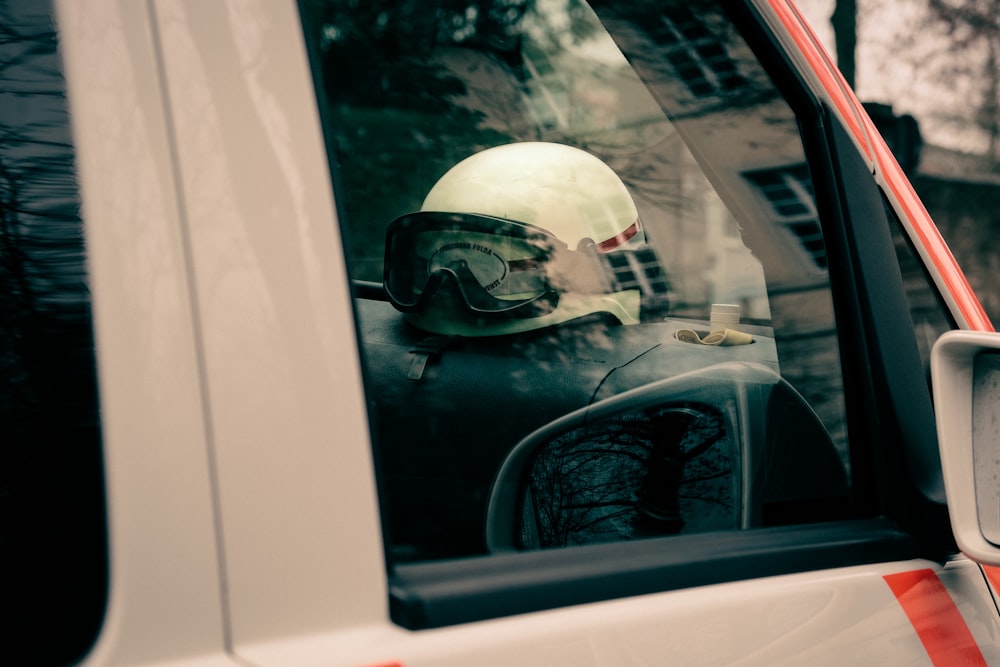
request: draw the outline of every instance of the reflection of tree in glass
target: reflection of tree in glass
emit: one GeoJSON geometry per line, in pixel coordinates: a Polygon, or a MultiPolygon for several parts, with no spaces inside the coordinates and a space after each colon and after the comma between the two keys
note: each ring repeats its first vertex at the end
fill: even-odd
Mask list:
{"type": "Polygon", "coordinates": [[[524,499],[523,546],[527,547],[566,546],[734,527],[732,464],[721,416],[698,409],[672,407],[632,413],[575,429],[541,448],[529,471],[529,496],[524,499]]]}
{"type": "Polygon", "coordinates": [[[107,576],[100,427],[82,223],[76,193],[75,172],[65,94],[50,3],[31,0],[0,2],[0,424],[0,548],[6,560],[0,580],[5,603],[18,611],[6,623],[5,653],[32,657],[32,664],[72,664],[90,647],[104,617],[107,576]]]}
{"type": "Polygon", "coordinates": [[[328,91],[342,103],[375,107],[390,105],[441,112],[448,110],[447,96],[463,92],[463,84],[430,62],[431,54],[443,45],[458,45],[491,49],[500,54],[516,50],[518,24],[527,4],[526,0],[439,0],[434,7],[410,0],[386,0],[376,3],[360,3],[349,0],[310,0],[305,3],[306,25],[316,33],[312,37],[322,51],[323,74],[328,91]]]}
{"type": "MultiPolygon", "coordinates": [[[[33,12],[25,6],[5,7],[0,14],[0,409],[6,438],[4,451],[21,464],[26,460],[19,443],[52,443],[66,438],[74,417],[90,425],[95,399],[90,377],[75,372],[80,365],[92,365],[90,313],[84,254],[63,83],[56,51],[56,35],[42,7],[33,12]],[[64,410],[58,421],[50,418],[56,408],[64,410]]],[[[13,466],[0,466],[4,473],[2,489],[7,493],[8,472],[13,486],[29,485],[23,476],[14,481],[13,466]]]]}
{"type": "Polygon", "coordinates": [[[439,58],[443,50],[455,49],[474,59],[481,55],[503,69],[518,52],[518,25],[527,0],[443,0],[434,6],[410,0],[386,0],[375,3],[359,3],[348,0],[308,0],[304,6],[304,24],[322,67],[322,82],[327,102],[329,139],[338,171],[338,204],[351,233],[349,237],[356,278],[380,281],[385,225],[397,216],[416,209],[437,178],[458,161],[486,147],[510,141],[502,132],[482,125],[483,113],[460,102],[469,92],[468,85],[439,58]]]}

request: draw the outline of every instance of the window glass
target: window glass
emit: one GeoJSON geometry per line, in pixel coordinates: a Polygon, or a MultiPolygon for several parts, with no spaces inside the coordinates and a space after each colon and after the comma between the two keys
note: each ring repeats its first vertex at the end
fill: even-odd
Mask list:
{"type": "Polygon", "coordinates": [[[850,472],[840,367],[826,251],[797,119],[732,23],[714,2],[587,3],[577,0],[411,3],[304,2],[305,20],[321,75],[337,200],[356,292],[356,307],[391,558],[404,561],[835,519],[846,515],[850,472]]]}
{"type": "Polygon", "coordinates": [[[940,295],[927,273],[925,266],[917,254],[912,242],[907,235],[898,216],[883,194],[883,204],[889,221],[894,246],[899,263],[904,287],[922,361],[929,380],[930,366],[930,354],[934,343],[941,334],[956,327],[942,301],[940,295]]]}
{"type": "Polygon", "coordinates": [[[2,588],[6,610],[4,650],[12,664],[68,664],[79,658],[93,641],[102,620],[107,585],[101,452],[93,342],[83,240],[64,86],[49,2],[17,0],[0,4],[0,214],[0,453],[0,550],[3,554],[2,588]]]}

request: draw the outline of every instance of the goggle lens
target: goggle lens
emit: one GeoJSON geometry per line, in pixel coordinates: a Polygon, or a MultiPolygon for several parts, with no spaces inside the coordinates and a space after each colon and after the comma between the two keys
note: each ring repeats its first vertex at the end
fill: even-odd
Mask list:
{"type": "MultiPolygon", "coordinates": [[[[592,250],[588,253],[571,251],[554,236],[534,226],[486,216],[429,212],[420,212],[398,218],[388,227],[384,271],[384,286],[393,304],[405,313],[424,309],[444,282],[450,280],[456,285],[467,306],[478,314],[530,317],[551,311],[557,305],[560,291],[572,288],[573,274],[582,272],[604,274],[592,250]],[[586,266],[579,265],[582,257],[586,266]]],[[[592,274],[587,283],[595,283],[592,274]]]]}

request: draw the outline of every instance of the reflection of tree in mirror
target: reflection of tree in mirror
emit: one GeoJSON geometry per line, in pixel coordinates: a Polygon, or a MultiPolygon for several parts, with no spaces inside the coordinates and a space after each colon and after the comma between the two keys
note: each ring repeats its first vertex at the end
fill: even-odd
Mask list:
{"type": "Polygon", "coordinates": [[[529,548],[576,545],[735,527],[733,464],[721,415],[701,409],[672,407],[630,413],[576,428],[551,442],[539,451],[529,471],[529,489],[523,502],[522,546],[529,548]]]}

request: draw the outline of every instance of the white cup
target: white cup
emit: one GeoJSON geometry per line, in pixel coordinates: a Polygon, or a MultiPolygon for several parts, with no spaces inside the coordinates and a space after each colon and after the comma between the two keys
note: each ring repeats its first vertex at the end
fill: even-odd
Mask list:
{"type": "Polygon", "coordinates": [[[724,331],[726,329],[737,329],[740,319],[740,306],[733,304],[712,304],[710,315],[710,332],[724,331]]]}

